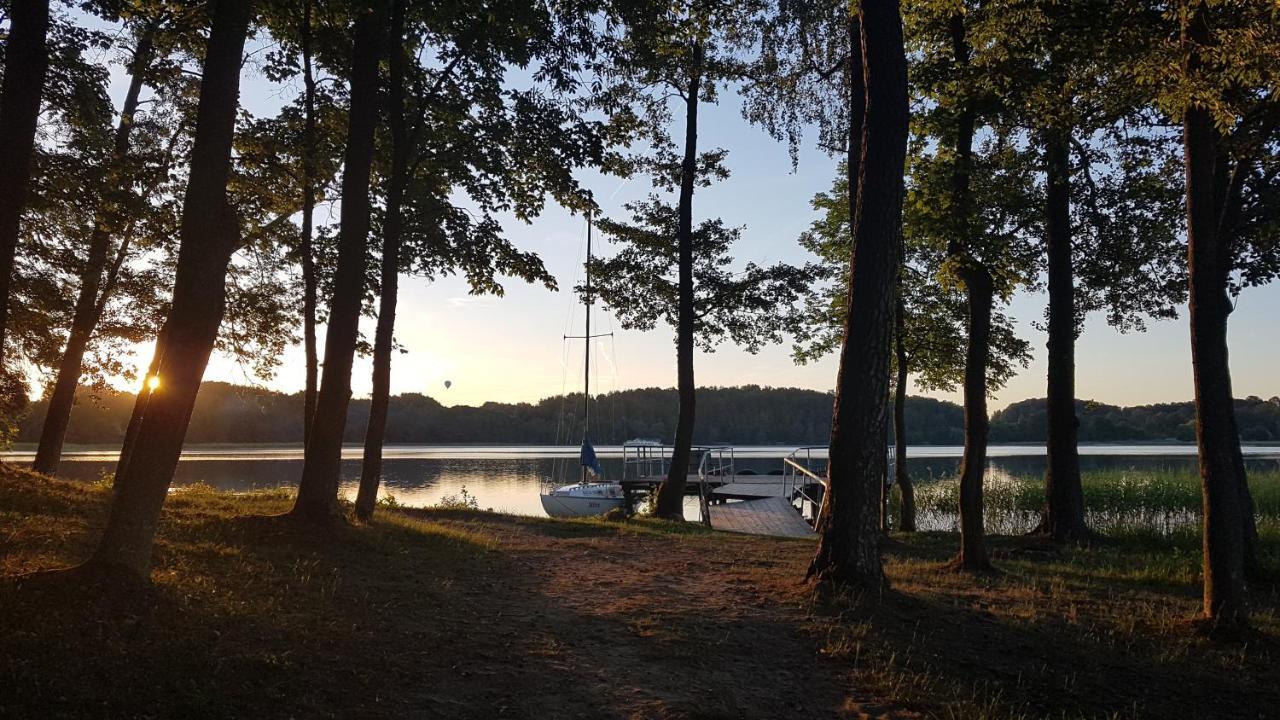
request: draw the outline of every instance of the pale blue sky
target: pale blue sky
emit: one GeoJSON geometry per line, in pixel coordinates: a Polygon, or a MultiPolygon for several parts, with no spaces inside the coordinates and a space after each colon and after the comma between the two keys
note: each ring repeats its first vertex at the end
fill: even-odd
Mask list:
{"type": "MultiPolygon", "coordinates": [[[[560,336],[580,329],[581,311],[570,291],[581,272],[585,233],[583,219],[552,206],[529,226],[507,217],[504,228],[520,248],[537,252],[560,283],[561,293],[511,281],[503,298],[469,296],[464,282],[454,277],[430,282],[416,277],[403,277],[396,336],[408,352],[394,357],[392,393],[423,392],[447,404],[531,401],[581,387],[581,344],[564,345],[560,336]]],[[[700,132],[702,148],[726,147],[732,178],[697,194],[694,205],[695,220],[714,216],[746,228],[735,254],[741,260],[802,262],[807,259],[795,240],[815,216],[809,202],[814,194],[830,187],[836,163],[808,144],[794,172],[786,148],[741,119],[737,103],[726,96],[725,104],[703,110],[700,132]]],[[[1108,328],[1101,316],[1092,316],[1078,345],[1078,397],[1123,405],[1186,400],[1193,396],[1186,320],[1151,323],[1146,334],[1122,335],[1108,328]]],[[[1232,364],[1236,395],[1280,395],[1274,361],[1280,348],[1280,284],[1244,292],[1231,322],[1232,364]]],[[[647,333],[620,330],[608,314],[596,311],[596,327],[615,330],[615,338],[597,340],[597,391],[675,384],[674,347],[666,327],[647,333]]],[[[791,362],[789,343],[751,355],[729,345],[696,359],[698,385],[756,384],[830,390],[834,385],[834,357],[802,367],[791,362]]],[[[994,397],[993,407],[1044,394],[1044,335],[1030,325],[1043,315],[1044,295],[1021,294],[1008,310],[1034,351],[1034,361],[994,397]]],[[[643,179],[626,182],[586,171],[580,175],[610,217],[622,217],[622,204],[649,192],[643,179]]],[[[271,114],[281,101],[281,89],[247,74],[242,89],[242,105],[254,114],[271,114]]],[[[301,347],[291,348],[270,387],[289,392],[303,388],[301,347]]],[[[252,381],[230,359],[215,355],[205,378],[243,383],[252,381]]],[[[356,395],[366,395],[370,387],[370,362],[357,359],[353,382],[356,395]]],[[[149,348],[140,348],[139,363],[149,358],[149,348]]],[[[371,335],[374,321],[366,319],[364,330],[371,335]]],[[[609,252],[608,243],[596,242],[600,252],[609,252]]]]}

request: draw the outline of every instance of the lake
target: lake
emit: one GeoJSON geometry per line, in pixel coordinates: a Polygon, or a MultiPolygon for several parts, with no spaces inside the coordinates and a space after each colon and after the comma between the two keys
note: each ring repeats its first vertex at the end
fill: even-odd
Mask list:
{"type": "MultiPolygon", "coordinates": [[[[385,447],[383,495],[392,494],[401,505],[426,506],[439,503],[442,497],[459,495],[464,487],[482,508],[523,515],[544,515],[537,495],[543,478],[569,478],[576,470],[577,447],[533,446],[445,446],[395,445],[385,447]]],[[[203,483],[225,491],[244,491],[296,486],[302,467],[302,451],[299,446],[277,445],[205,446],[187,447],[175,475],[174,487],[203,483]]],[[[1196,473],[1195,445],[1081,445],[1082,471],[1143,470],[1172,470],[1196,473]]],[[[1044,474],[1044,447],[1031,445],[994,445],[989,448],[990,471],[1017,478],[1038,478],[1044,474]]],[[[955,476],[962,450],[960,446],[921,446],[910,448],[908,466],[917,484],[955,476]]],[[[113,471],[118,447],[78,447],[64,454],[60,476],[92,482],[113,471]]],[[[735,447],[736,466],[766,473],[781,467],[781,461],[795,446],[735,447]]],[[[1280,470],[1280,446],[1246,446],[1243,451],[1250,471],[1280,470]]],[[[355,444],[344,448],[341,492],[353,499],[359,479],[361,448],[355,444]]],[[[621,471],[621,447],[597,447],[608,477],[617,477],[621,471]]],[[[0,456],[12,463],[30,463],[34,449],[21,447],[0,456]]],[[[692,520],[697,517],[696,500],[686,507],[692,520]]],[[[825,457],[825,449],[813,450],[813,458],[825,457]]]]}

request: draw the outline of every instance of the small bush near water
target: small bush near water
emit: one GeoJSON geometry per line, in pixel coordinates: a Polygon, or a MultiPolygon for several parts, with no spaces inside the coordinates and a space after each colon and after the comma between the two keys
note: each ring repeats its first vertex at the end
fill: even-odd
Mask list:
{"type": "MultiPolygon", "coordinates": [[[[1192,472],[1180,469],[1131,470],[1095,470],[1082,475],[1082,481],[1088,520],[1094,529],[1107,534],[1153,532],[1164,535],[1198,531],[1202,501],[1200,477],[1192,472]]],[[[988,532],[996,534],[1020,534],[1034,529],[1044,504],[1044,482],[1040,477],[1015,476],[997,468],[989,469],[984,484],[985,522],[988,532]]],[[[917,484],[916,493],[920,527],[924,530],[956,530],[959,493],[958,480],[953,478],[917,484]]],[[[1249,479],[1260,529],[1274,528],[1280,532],[1280,469],[1250,472],[1249,479]]],[[[895,491],[890,516],[897,517],[898,495],[895,491]]]]}

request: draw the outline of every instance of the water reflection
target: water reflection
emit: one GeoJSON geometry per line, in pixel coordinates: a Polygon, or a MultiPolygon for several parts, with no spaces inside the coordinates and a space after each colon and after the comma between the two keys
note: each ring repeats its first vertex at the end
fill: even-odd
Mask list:
{"type": "MultiPolygon", "coordinates": [[[[575,473],[574,449],[514,448],[431,448],[429,453],[389,447],[384,464],[383,495],[391,494],[404,505],[425,506],[439,503],[442,497],[459,495],[464,486],[483,508],[524,515],[543,515],[538,496],[540,481],[547,477],[570,481],[575,473]]],[[[295,487],[303,466],[296,449],[225,448],[216,453],[204,452],[188,453],[178,465],[173,485],[180,487],[200,482],[229,492],[295,487]]],[[[1098,448],[1082,448],[1082,472],[1115,471],[1197,473],[1194,447],[1172,454],[1168,446],[1124,446],[1132,451],[1127,454],[1112,453],[1109,445],[1105,454],[1089,452],[1098,448]]],[[[939,448],[918,448],[907,463],[918,485],[955,478],[959,465],[958,452],[945,457],[939,448]]],[[[1046,468],[1042,449],[1032,448],[1041,454],[1004,454],[990,458],[988,477],[1020,481],[1041,479],[1046,468]]],[[[114,458],[100,453],[71,455],[61,463],[60,475],[73,479],[96,480],[114,470],[114,458]]],[[[763,474],[780,468],[780,459],[790,448],[747,448],[737,453],[737,467],[763,474]]],[[[1250,471],[1280,470],[1277,448],[1252,449],[1245,459],[1250,471]]],[[[349,457],[343,460],[341,492],[353,499],[357,488],[360,468],[359,459],[349,457]]],[[[622,462],[616,453],[601,454],[607,476],[618,477],[622,462]]],[[[945,530],[953,519],[940,517],[930,524],[945,530]]],[[[20,452],[5,457],[12,462],[23,462],[20,452]]],[[[1011,518],[1012,524],[1020,528],[1023,523],[1011,518]]],[[[695,502],[688,509],[696,517],[695,502]]]]}

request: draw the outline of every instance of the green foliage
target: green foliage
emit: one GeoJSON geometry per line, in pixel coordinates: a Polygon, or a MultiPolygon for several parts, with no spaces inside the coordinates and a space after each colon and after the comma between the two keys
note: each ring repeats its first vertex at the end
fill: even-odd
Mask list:
{"type": "MultiPolygon", "coordinates": [[[[901,284],[905,316],[904,340],[908,357],[908,368],[920,390],[953,391],[963,378],[966,311],[963,293],[939,280],[946,255],[940,248],[919,243],[908,243],[901,284]]],[[[799,362],[813,361],[839,348],[848,293],[847,271],[852,244],[849,232],[847,171],[842,163],[831,191],[814,196],[813,205],[821,214],[800,238],[800,245],[820,258],[820,277],[828,283],[820,293],[809,293],[793,353],[799,362]]],[[[1029,343],[1016,337],[1010,317],[998,312],[993,314],[991,357],[988,374],[988,388],[994,392],[1030,360],[1029,343]]],[[[916,239],[920,234],[905,230],[906,237],[916,239]]]]}
{"type": "MultiPolygon", "coordinates": [[[[730,252],[742,229],[727,227],[718,219],[700,221],[693,229],[694,335],[696,344],[708,352],[726,338],[754,352],[764,345],[781,342],[782,334],[794,325],[796,302],[807,295],[811,277],[810,270],[780,263],[766,268],[751,262],[737,269],[730,252]]],[[[623,249],[611,257],[592,261],[592,292],[613,310],[623,327],[650,331],[661,321],[674,328],[677,324],[678,296],[678,255],[676,245],[679,224],[677,209],[654,194],[645,201],[629,204],[631,224],[603,219],[596,226],[623,249]]]]}
{"type": "Polygon", "coordinates": [[[1235,196],[1226,204],[1234,210],[1222,221],[1220,230],[1231,237],[1231,293],[1238,294],[1242,288],[1268,283],[1280,274],[1280,158],[1280,100],[1275,89],[1280,86],[1280,9],[1274,3],[1245,0],[1184,0],[1153,11],[1143,3],[1125,3],[1147,11],[1132,13],[1142,21],[1129,24],[1132,33],[1145,39],[1129,63],[1120,68],[1124,79],[1142,90],[1168,123],[1180,125],[1188,106],[1208,109],[1219,135],[1217,142],[1226,162],[1215,180],[1220,196],[1235,196]],[[1231,175],[1240,174],[1239,190],[1229,189],[1231,175]],[[1204,28],[1204,38],[1197,39],[1192,26],[1204,28]]]}
{"type": "Polygon", "coordinates": [[[446,510],[465,510],[478,511],[479,507],[477,498],[469,493],[464,484],[457,495],[451,494],[442,496],[440,500],[434,507],[446,510]]]}

